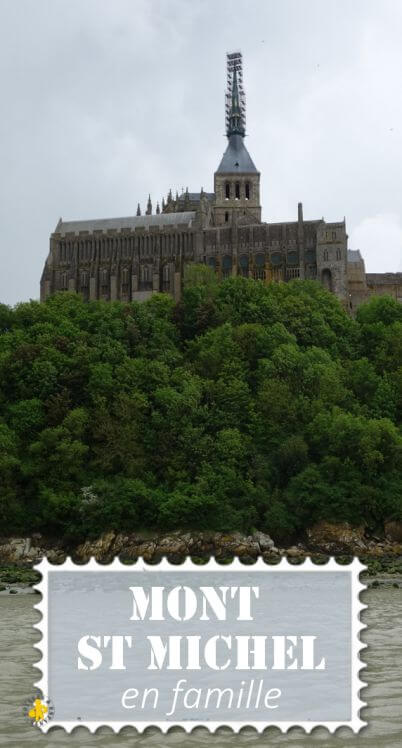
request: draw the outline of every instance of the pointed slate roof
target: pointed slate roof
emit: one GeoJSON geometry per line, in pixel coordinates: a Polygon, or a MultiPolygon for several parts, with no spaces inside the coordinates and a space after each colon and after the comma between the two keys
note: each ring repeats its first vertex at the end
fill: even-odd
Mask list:
{"type": "Polygon", "coordinates": [[[243,136],[239,134],[233,134],[229,136],[228,145],[216,173],[257,173],[257,170],[244,144],[243,136]]]}

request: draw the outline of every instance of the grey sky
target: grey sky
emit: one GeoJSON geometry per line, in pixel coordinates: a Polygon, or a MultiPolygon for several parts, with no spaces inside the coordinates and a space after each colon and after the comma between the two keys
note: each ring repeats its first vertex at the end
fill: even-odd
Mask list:
{"type": "Polygon", "coordinates": [[[149,191],[155,203],[170,188],[213,189],[213,173],[225,149],[224,121],[225,52],[241,48],[244,58],[244,78],[247,100],[247,146],[261,174],[263,220],[294,220],[298,201],[303,201],[305,218],[347,219],[350,248],[361,248],[368,271],[402,271],[402,1],[393,0],[0,0],[0,75],[2,114],[0,121],[0,301],[11,304],[39,296],[39,281],[48,248],[48,239],[59,218],[72,219],[131,215],[140,201],[143,208],[149,191]]]}

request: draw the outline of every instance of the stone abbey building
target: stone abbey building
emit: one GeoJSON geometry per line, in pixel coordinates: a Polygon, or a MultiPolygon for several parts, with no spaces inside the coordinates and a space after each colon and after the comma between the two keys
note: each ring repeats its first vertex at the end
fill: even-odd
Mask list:
{"type": "Polygon", "coordinates": [[[245,100],[242,77],[242,60],[240,52],[227,55],[226,131],[228,140],[227,147],[214,175],[214,192],[184,192],[174,198],[171,191],[154,214],[150,197],[145,215],[141,215],[140,205],[135,216],[77,221],[60,220],[50,238],[50,249],[41,279],[41,300],[62,289],[81,293],[85,299],[124,300],[144,300],[156,292],[168,292],[179,300],[185,264],[202,262],[214,269],[220,278],[239,275],[266,282],[298,279],[314,279],[338,296],[346,308],[352,311],[372,294],[389,293],[402,302],[402,273],[366,274],[363,259],[358,251],[348,251],[345,221],[304,220],[301,202],[292,222],[268,223],[261,220],[260,174],[245,146],[245,100]]]}

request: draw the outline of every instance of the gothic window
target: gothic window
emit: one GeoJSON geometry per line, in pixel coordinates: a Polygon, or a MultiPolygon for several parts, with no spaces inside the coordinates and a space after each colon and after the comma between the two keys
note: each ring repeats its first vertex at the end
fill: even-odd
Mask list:
{"type": "Polygon", "coordinates": [[[223,257],[222,264],[222,278],[227,278],[231,276],[232,266],[232,260],[231,256],[227,255],[223,257]]]}
{"type": "Polygon", "coordinates": [[[228,223],[229,219],[229,213],[227,210],[225,213],[225,223],[228,223]]]}
{"type": "Polygon", "coordinates": [[[322,283],[324,287],[325,288],[329,291],[332,291],[332,277],[331,272],[329,269],[325,269],[322,273],[322,283]]]}
{"type": "Polygon", "coordinates": [[[245,187],[245,194],[246,200],[249,200],[250,198],[250,183],[246,182],[245,187]]]}
{"type": "Polygon", "coordinates": [[[341,250],[338,248],[336,251],[336,258],[337,260],[341,260],[341,250]]]}
{"type": "Polygon", "coordinates": [[[240,183],[236,182],[235,187],[235,197],[236,199],[240,199],[240,183]]]}
{"type": "Polygon", "coordinates": [[[266,276],[265,265],[265,256],[262,254],[257,254],[255,258],[255,266],[253,275],[255,280],[265,280],[266,276]]]}
{"type": "Polygon", "coordinates": [[[298,253],[295,251],[289,251],[288,254],[287,259],[287,263],[290,265],[296,265],[298,262],[298,253]]]}
{"type": "Polygon", "coordinates": [[[277,266],[281,265],[283,260],[282,255],[278,252],[274,252],[271,256],[271,263],[273,266],[277,266]]]}
{"type": "Polygon", "coordinates": [[[239,259],[239,274],[244,277],[248,277],[249,273],[249,263],[248,256],[246,255],[241,255],[239,259]]]}
{"type": "Polygon", "coordinates": [[[60,280],[60,286],[61,290],[66,290],[67,288],[67,275],[64,271],[64,273],[61,273],[60,280]]]}
{"type": "Polygon", "coordinates": [[[143,265],[141,268],[141,277],[143,282],[148,282],[149,280],[149,269],[147,265],[143,265]]]}
{"type": "Polygon", "coordinates": [[[84,288],[83,289],[88,287],[88,273],[85,271],[81,273],[81,278],[80,280],[81,288],[84,288]]]}
{"type": "Polygon", "coordinates": [[[336,240],[336,231],[333,231],[332,234],[332,239],[335,240],[336,240]]]}
{"type": "Polygon", "coordinates": [[[225,185],[225,197],[226,199],[230,199],[230,183],[227,182],[225,185]]]}
{"type": "Polygon", "coordinates": [[[327,249],[325,249],[324,252],[323,257],[325,261],[328,261],[329,258],[329,254],[327,249]]]}

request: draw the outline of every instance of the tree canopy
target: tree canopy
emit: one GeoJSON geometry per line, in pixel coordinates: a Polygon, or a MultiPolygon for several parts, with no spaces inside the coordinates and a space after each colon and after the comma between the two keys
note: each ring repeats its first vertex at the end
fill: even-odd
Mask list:
{"type": "Polygon", "coordinates": [[[4,534],[39,531],[78,539],[108,529],[120,530],[185,528],[247,531],[256,526],[278,537],[296,535],[317,520],[363,522],[374,530],[388,519],[402,519],[402,307],[388,297],[375,298],[359,309],[355,320],[346,314],[336,298],[314,282],[304,281],[268,285],[243,278],[230,278],[218,285],[204,270],[188,272],[181,301],[177,305],[169,295],[157,294],[144,303],[84,302],[77,294],[63,292],[43,302],[20,303],[13,309],[0,304],[0,514],[4,534]]]}

